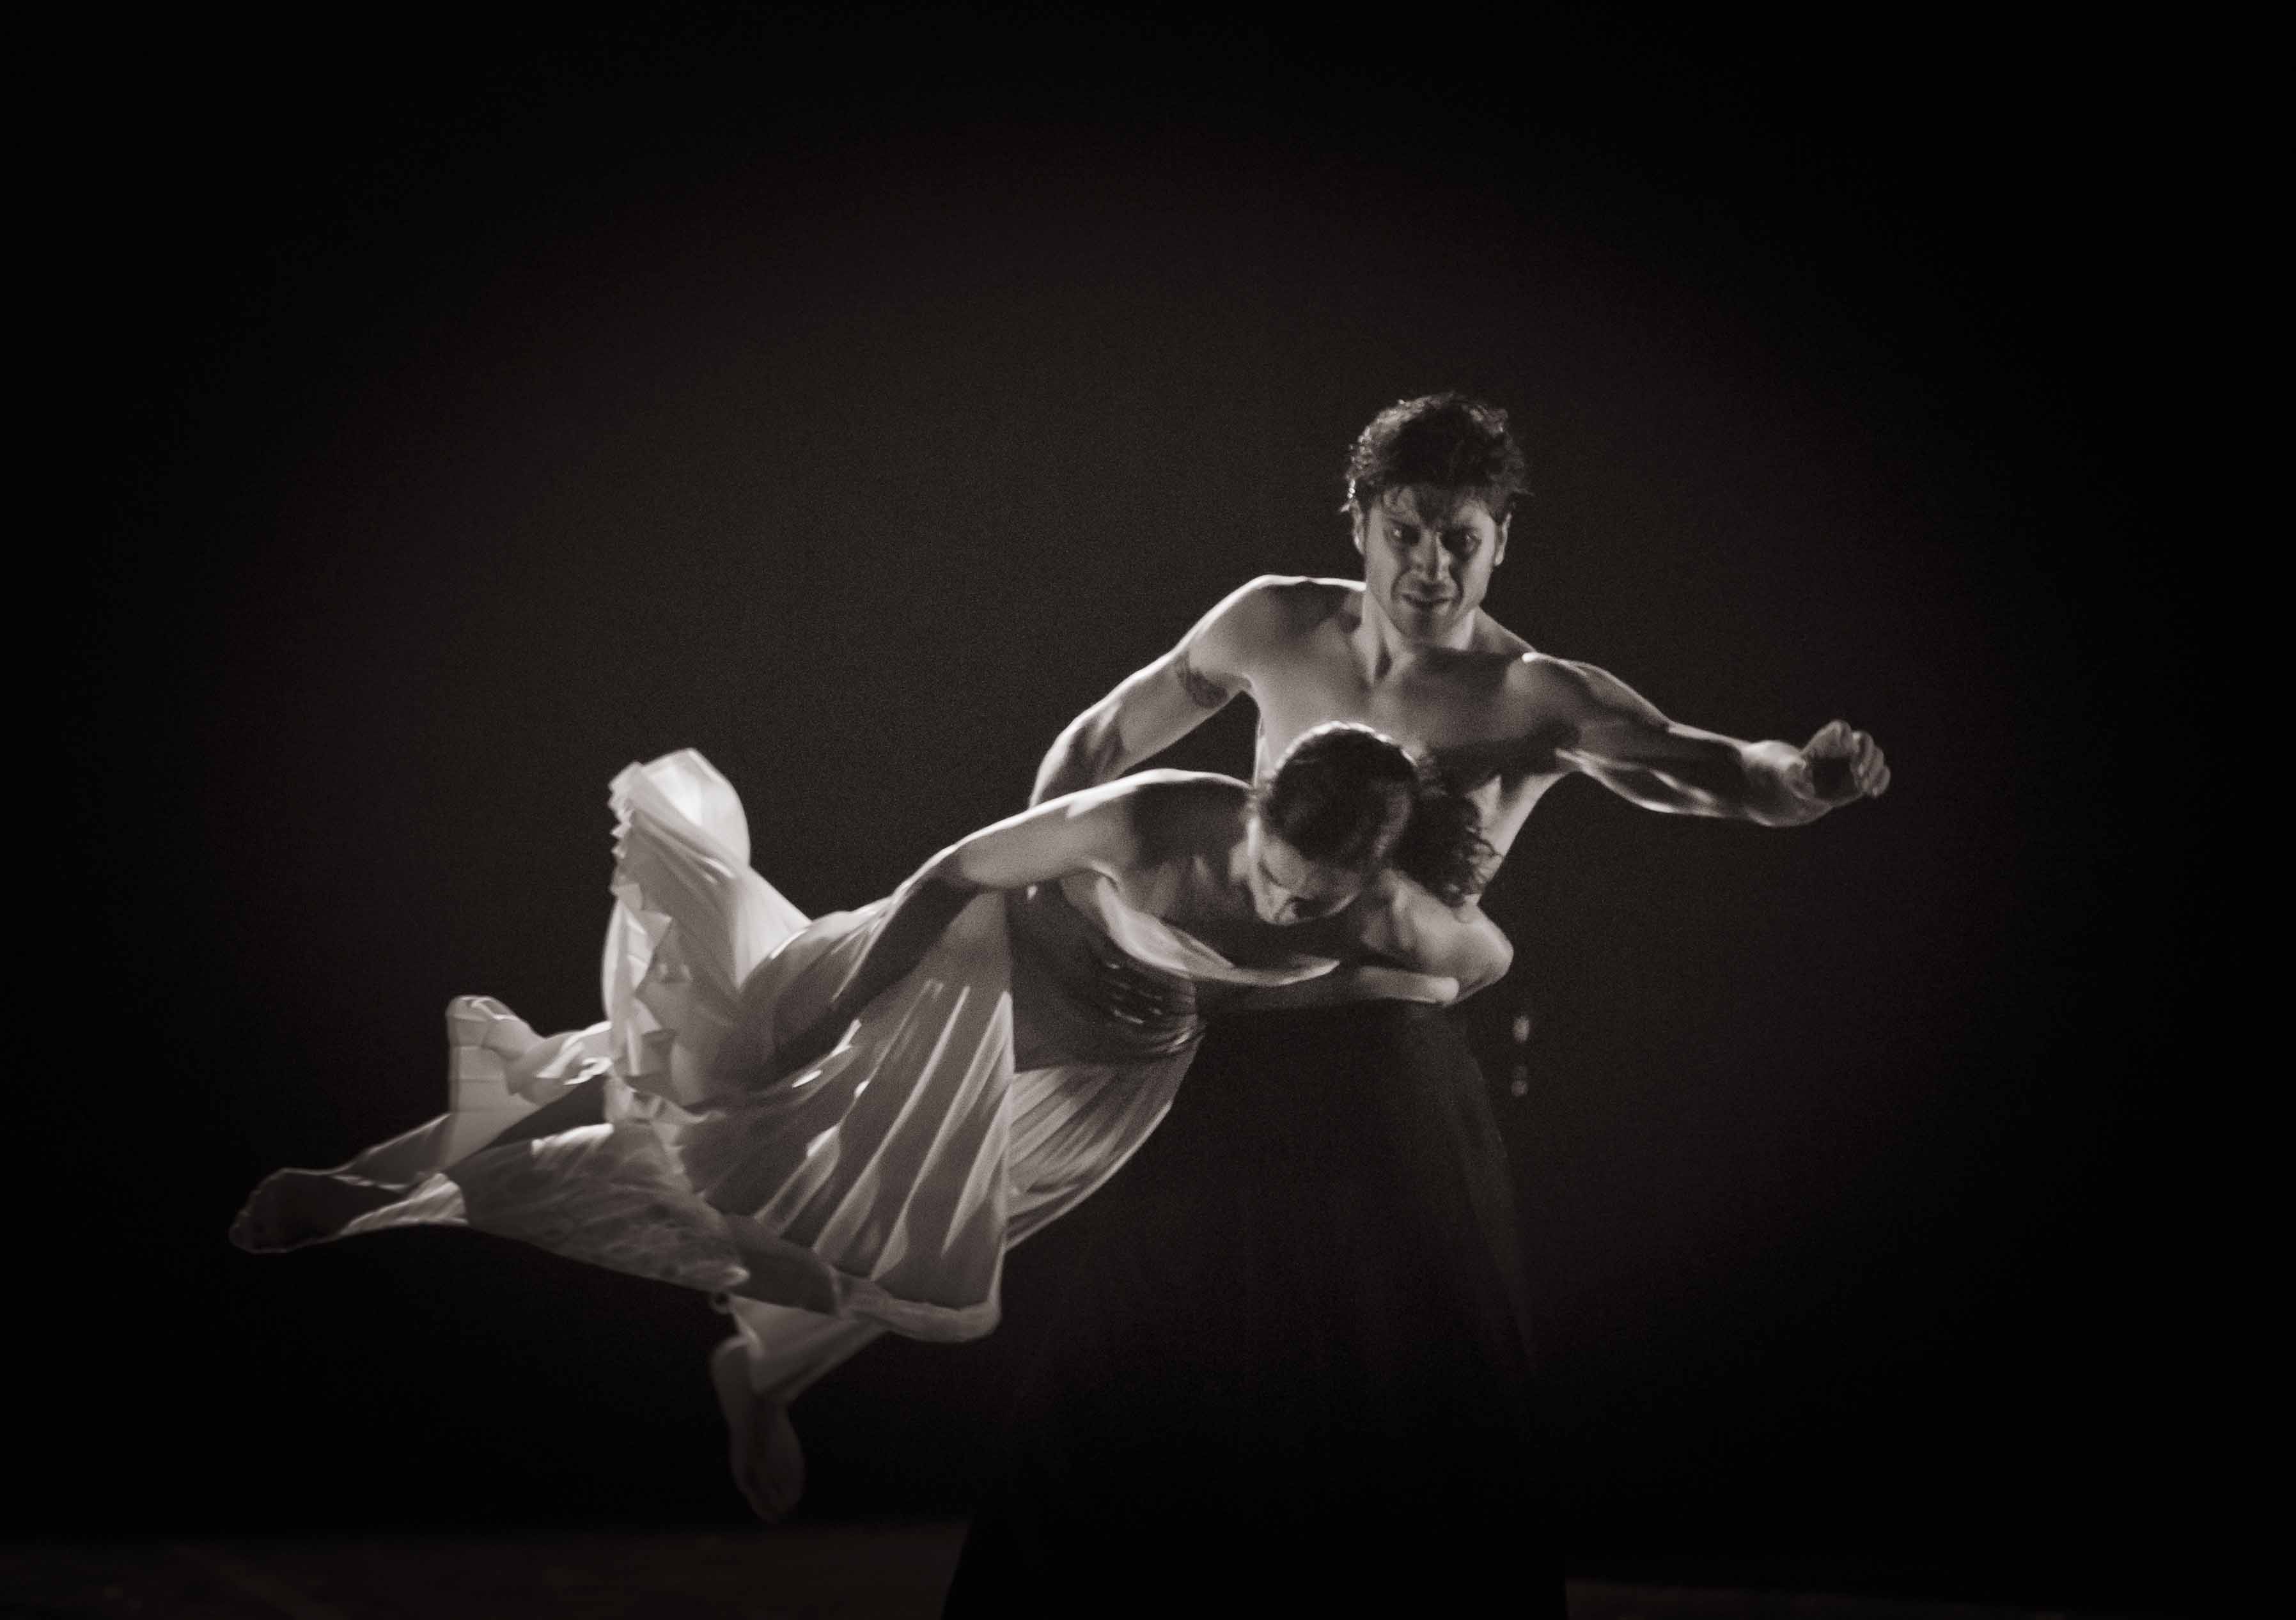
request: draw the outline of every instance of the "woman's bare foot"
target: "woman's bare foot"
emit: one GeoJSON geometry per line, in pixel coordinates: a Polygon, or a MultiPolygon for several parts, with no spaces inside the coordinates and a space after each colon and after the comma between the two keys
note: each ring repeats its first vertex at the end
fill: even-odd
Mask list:
{"type": "Polygon", "coordinates": [[[730,1460],[735,1484],[758,1517],[768,1524],[780,1522],[796,1505],[803,1492],[805,1460],[784,1403],[760,1398],[750,1387],[744,1340],[738,1335],[718,1345],[710,1358],[711,1375],[728,1428],[730,1460]]]}
{"type": "Polygon", "coordinates": [[[252,1252],[276,1252],[335,1235],[349,1221],[405,1196],[405,1190],[347,1177],[334,1172],[287,1169],[276,1172],[259,1184],[234,1221],[229,1236],[237,1246],[252,1252]]]}

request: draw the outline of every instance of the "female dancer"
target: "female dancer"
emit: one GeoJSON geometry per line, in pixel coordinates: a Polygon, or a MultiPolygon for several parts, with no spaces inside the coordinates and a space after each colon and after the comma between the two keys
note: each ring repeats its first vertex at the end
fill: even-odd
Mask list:
{"type": "Polygon", "coordinates": [[[958,1340],[995,1326],[1004,1251],[1091,1194],[1126,1161],[1164,1115],[1210,1012],[1380,998],[1447,1002],[1498,978],[1510,954],[1504,936],[1466,902],[1486,855],[1474,811],[1396,742],[1365,726],[1334,723],[1303,735],[1259,789],[1218,774],[1155,770],[1045,803],[942,850],[888,899],[809,922],[749,868],[747,826],[733,789],[691,749],[627,769],[613,782],[618,858],[603,972],[606,1019],[546,1040],[489,998],[459,997],[449,1006],[451,1111],[331,1171],[282,1170],[258,1186],[232,1230],[242,1248],[265,1252],[391,1226],[458,1223],[722,1297],[741,1330],[712,1358],[738,1485],[764,1518],[786,1512],[801,1487],[802,1463],[784,1410],[797,1394],[882,1330],[958,1340]]]}

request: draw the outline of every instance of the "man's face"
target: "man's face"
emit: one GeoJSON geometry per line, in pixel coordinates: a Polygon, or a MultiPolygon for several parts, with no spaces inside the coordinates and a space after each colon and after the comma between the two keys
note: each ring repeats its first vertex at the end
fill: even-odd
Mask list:
{"type": "Polygon", "coordinates": [[[1355,541],[1365,560],[1366,594],[1376,601],[1397,630],[1412,642],[1437,642],[1472,618],[1488,590],[1491,571],[1505,556],[1508,525],[1495,519],[1481,495],[1423,484],[1387,489],[1355,519],[1355,541]]]}

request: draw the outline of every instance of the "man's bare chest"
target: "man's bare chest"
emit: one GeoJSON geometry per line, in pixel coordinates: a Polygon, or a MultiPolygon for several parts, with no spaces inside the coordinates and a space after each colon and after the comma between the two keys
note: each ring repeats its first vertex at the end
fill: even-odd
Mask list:
{"type": "Polygon", "coordinates": [[[1469,668],[1455,678],[1418,677],[1373,683],[1349,665],[1328,659],[1301,660],[1255,676],[1250,691],[1259,713],[1258,763],[1269,769],[1300,736],[1318,725],[1340,720],[1368,725],[1434,757],[1456,776],[1463,766],[1479,780],[1489,779],[1516,740],[1496,672],[1469,668]]]}
{"type": "Polygon", "coordinates": [[[1432,756],[1452,783],[1474,799],[1482,813],[1484,837],[1504,852],[1558,772],[1551,749],[1507,691],[1507,659],[1465,660],[1439,671],[1379,683],[1366,681],[1350,656],[1312,649],[1254,672],[1251,689],[1259,716],[1255,772],[1264,777],[1298,738],[1317,725],[1339,720],[1367,724],[1432,756]]]}

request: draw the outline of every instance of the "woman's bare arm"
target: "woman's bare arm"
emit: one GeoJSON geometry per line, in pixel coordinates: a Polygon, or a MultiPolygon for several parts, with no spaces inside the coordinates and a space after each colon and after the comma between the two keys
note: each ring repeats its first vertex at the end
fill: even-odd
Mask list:
{"type": "Polygon", "coordinates": [[[913,970],[964,907],[981,893],[1022,888],[1085,871],[1119,871],[1139,858],[1134,808],[1144,778],[1134,778],[1055,798],[979,831],[939,852],[900,888],[865,951],[814,1026],[776,1048],[776,1062],[785,1071],[803,1067],[826,1053],[867,1003],[913,970]]]}

